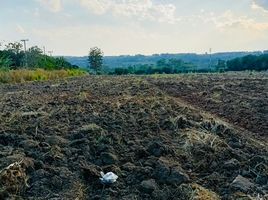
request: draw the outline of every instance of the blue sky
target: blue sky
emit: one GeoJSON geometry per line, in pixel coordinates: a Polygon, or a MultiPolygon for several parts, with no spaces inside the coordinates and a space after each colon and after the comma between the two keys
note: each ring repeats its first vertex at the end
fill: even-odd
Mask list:
{"type": "Polygon", "coordinates": [[[45,46],[47,50],[53,50],[54,55],[87,55],[90,47],[97,46],[103,49],[105,55],[172,53],[188,52],[205,53],[211,48],[213,52],[263,50],[268,49],[268,0],[152,0],[0,0],[0,42],[5,43],[26,38],[30,39],[28,45],[45,46]]]}

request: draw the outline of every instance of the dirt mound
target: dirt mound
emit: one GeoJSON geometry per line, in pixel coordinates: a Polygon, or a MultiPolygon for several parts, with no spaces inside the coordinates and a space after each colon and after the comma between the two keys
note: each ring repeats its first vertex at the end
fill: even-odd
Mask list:
{"type": "Polygon", "coordinates": [[[190,105],[183,104],[177,98],[170,96],[143,77],[96,77],[92,76],[79,79],[70,79],[66,82],[36,83],[12,86],[6,85],[0,87],[0,166],[2,170],[0,178],[0,198],[45,199],[171,199],[247,199],[267,196],[268,186],[268,150],[266,141],[260,141],[225,122],[210,115],[195,109],[190,105]],[[106,172],[112,171],[119,176],[117,182],[108,186],[103,186],[99,180],[101,171],[106,172]],[[12,163],[17,171],[7,182],[7,169],[14,169],[8,166],[12,163]],[[8,188],[11,182],[17,185],[15,190],[8,188]]]}

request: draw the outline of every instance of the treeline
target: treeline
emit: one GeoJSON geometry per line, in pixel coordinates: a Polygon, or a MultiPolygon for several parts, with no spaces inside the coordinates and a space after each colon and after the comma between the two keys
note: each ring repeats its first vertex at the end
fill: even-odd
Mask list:
{"type": "Polygon", "coordinates": [[[145,75],[150,74],[167,74],[190,73],[211,73],[215,72],[238,71],[243,71],[247,70],[252,71],[261,71],[268,70],[268,54],[265,54],[257,56],[255,55],[250,55],[230,60],[229,61],[219,60],[217,64],[206,68],[198,68],[194,64],[190,63],[186,63],[179,59],[167,59],[169,60],[163,59],[159,60],[156,64],[148,64],[132,65],[126,68],[116,68],[112,71],[109,72],[109,74],[121,75],[134,74],[140,75],[145,74],[145,75]]]}
{"type": "MultiPolygon", "coordinates": [[[[172,59],[179,59],[185,62],[190,62],[197,66],[198,69],[202,68],[206,68],[211,65],[215,66],[219,59],[227,61],[238,57],[242,57],[250,54],[253,55],[260,55],[264,53],[261,51],[256,51],[254,52],[226,52],[210,54],[196,54],[192,53],[172,54],[166,54],[142,55],[136,55],[130,56],[132,55],[109,56],[105,56],[103,59],[103,64],[108,67],[112,69],[119,67],[126,68],[129,66],[145,64],[151,64],[155,65],[158,60],[165,59],[167,60],[172,59]]],[[[67,60],[73,64],[86,68],[88,65],[88,61],[86,56],[82,57],[66,57],[67,60]]]]}
{"type": "Polygon", "coordinates": [[[191,63],[186,63],[179,59],[171,59],[165,60],[167,59],[160,59],[155,65],[151,64],[146,64],[132,65],[126,68],[115,68],[114,71],[110,72],[110,74],[122,75],[131,74],[135,74],[139,75],[146,74],[175,74],[180,73],[195,72],[197,71],[196,66],[191,63]]]}
{"type": "Polygon", "coordinates": [[[229,71],[241,71],[248,70],[261,71],[268,70],[268,54],[265,54],[257,56],[253,55],[248,55],[240,58],[236,58],[226,62],[226,69],[229,71]]]}
{"type": "Polygon", "coordinates": [[[44,53],[39,47],[35,46],[34,46],[30,48],[25,52],[23,51],[23,47],[21,43],[17,42],[13,42],[15,43],[9,43],[9,44],[5,46],[3,50],[0,50],[0,69],[23,69],[21,68],[34,69],[39,68],[48,70],[67,69],[75,69],[79,67],[74,65],[73,65],[68,62],[62,57],[54,57],[46,55],[44,53]]]}

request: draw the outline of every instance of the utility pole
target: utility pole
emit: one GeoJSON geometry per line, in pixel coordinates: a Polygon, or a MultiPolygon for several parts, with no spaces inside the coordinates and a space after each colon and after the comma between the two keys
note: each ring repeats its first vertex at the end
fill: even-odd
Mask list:
{"type": "Polygon", "coordinates": [[[44,47],[43,45],[43,54],[46,55],[45,45],[44,47]]]}
{"type": "Polygon", "coordinates": [[[27,49],[26,46],[26,42],[30,41],[28,40],[30,39],[22,39],[21,41],[23,42],[24,46],[25,60],[25,64],[26,68],[28,65],[28,61],[26,49],[27,49]]]}
{"type": "Polygon", "coordinates": [[[210,48],[209,51],[210,60],[209,63],[209,67],[211,70],[212,66],[212,48],[210,48]]]}
{"type": "Polygon", "coordinates": [[[51,57],[53,52],[53,51],[46,51],[48,52],[51,57]]]}

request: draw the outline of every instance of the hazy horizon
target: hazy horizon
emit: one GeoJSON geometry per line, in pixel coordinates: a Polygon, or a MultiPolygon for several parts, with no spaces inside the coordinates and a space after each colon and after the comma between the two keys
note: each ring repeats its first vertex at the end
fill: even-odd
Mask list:
{"type": "MultiPolygon", "coordinates": [[[[202,55],[209,54],[209,50],[208,52],[201,53],[195,52],[171,52],[173,53],[167,52],[148,54],[128,54],[108,55],[104,55],[104,57],[109,57],[116,56],[120,57],[121,56],[138,56],[136,55],[149,56],[165,54],[193,54],[202,55]]],[[[213,54],[230,53],[234,53],[247,52],[251,53],[252,52],[264,52],[268,51],[268,47],[267,49],[261,50],[257,50],[247,51],[243,50],[239,51],[228,51],[214,52],[210,53],[213,55],[213,54]]],[[[73,55],[53,55],[56,56],[73,57],[87,57],[88,55],[86,54],[84,55],[77,55],[79,56],[73,55]]]]}
{"type": "Polygon", "coordinates": [[[106,56],[131,55],[139,54],[148,55],[166,53],[194,53],[203,54],[212,48],[212,53],[217,52],[260,51],[267,50],[268,38],[268,0],[224,0],[220,1],[206,0],[201,2],[196,0],[84,0],[32,0],[24,1],[16,0],[10,1],[0,0],[1,11],[0,18],[0,41],[11,42],[26,38],[30,40],[27,45],[31,46],[36,45],[41,47],[45,46],[47,51],[53,50],[53,55],[74,56],[86,56],[91,46],[97,46],[101,48],[106,56]]]}

